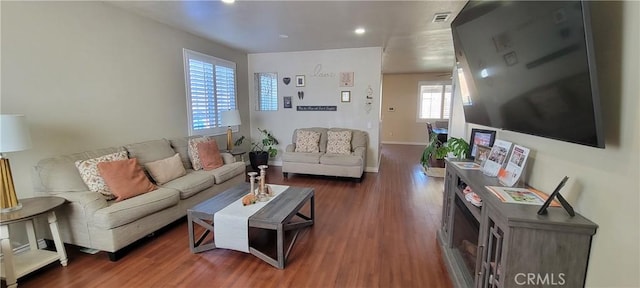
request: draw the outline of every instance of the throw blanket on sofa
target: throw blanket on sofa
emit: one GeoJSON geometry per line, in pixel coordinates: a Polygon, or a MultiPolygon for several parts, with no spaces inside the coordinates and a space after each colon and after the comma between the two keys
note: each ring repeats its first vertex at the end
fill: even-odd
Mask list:
{"type": "Polygon", "coordinates": [[[248,221],[249,217],[258,211],[288,188],[289,186],[267,184],[273,189],[274,195],[268,201],[262,202],[257,202],[251,205],[243,206],[241,198],[214,214],[214,238],[216,248],[222,248],[231,249],[244,252],[249,253],[248,234],[248,221]]]}

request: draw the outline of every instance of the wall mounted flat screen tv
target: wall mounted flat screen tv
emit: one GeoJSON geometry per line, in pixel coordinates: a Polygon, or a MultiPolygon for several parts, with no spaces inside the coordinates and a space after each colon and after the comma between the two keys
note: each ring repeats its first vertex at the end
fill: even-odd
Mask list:
{"type": "Polygon", "coordinates": [[[589,2],[580,1],[469,1],[452,23],[452,30],[465,117],[467,122],[596,147],[604,148],[604,137],[590,24],[589,2]]]}

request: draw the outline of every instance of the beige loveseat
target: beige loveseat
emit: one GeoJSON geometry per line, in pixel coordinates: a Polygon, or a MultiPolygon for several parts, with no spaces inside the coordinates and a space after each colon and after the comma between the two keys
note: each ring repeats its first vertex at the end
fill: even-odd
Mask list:
{"type": "Polygon", "coordinates": [[[34,184],[36,192],[63,197],[69,201],[58,212],[58,221],[63,242],[89,248],[106,251],[113,262],[122,255],[117,251],[186,215],[187,209],[237,184],[245,181],[245,163],[236,161],[231,154],[223,153],[224,166],[210,171],[194,171],[188,155],[188,137],[168,140],[162,139],[127,145],[44,159],[40,161],[34,169],[34,184]],[[82,179],[74,161],[91,159],[124,150],[128,151],[128,158],[137,158],[140,165],[173,156],[178,152],[187,174],[159,186],[156,190],[118,202],[108,201],[99,193],[90,191],[82,179]]]}
{"type": "Polygon", "coordinates": [[[313,127],[315,128],[303,128],[297,129],[293,132],[292,143],[287,146],[282,158],[282,171],[285,178],[287,178],[289,173],[293,173],[334,176],[357,178],[361,179],[366,163],[366,158],[368,143],[368,136],[367,132],[357,130],[341,128],[333,128],[329,129],[325,128],[313,127]],[[348,154],[341,154],[327,153],[328,131],[351,131],[351,139],[350,148],[348,154]],[[299,130],[308,130],[320,133],[318,148],[318,152],[296,152],[296,136],[299,130]]]}

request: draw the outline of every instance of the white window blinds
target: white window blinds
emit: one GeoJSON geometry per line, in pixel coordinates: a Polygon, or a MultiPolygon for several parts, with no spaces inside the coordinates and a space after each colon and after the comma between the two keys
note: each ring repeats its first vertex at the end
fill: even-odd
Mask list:
{"type": "Polygon", "coordinates": [[[256,109],[259,111],[277,111],[278,109],[277,77],[277,73],[255,73],[255,85],[256,89],[257,101],[256,109]]]}
{"type": "Polygon", "coordinates": [[[221,127],[220,122],[220,112],[227,110],[236,110],[235,68],[236,69],[235,63],[185,49],[184,48],[185,77],[189,123],[189,135],[210,135],[221,134],[226,131],[226,127],[221,127]]]}

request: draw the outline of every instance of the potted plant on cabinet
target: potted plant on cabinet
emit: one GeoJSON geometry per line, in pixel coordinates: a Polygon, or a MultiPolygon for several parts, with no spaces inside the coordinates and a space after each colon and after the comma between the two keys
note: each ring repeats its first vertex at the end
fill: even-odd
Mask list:
{"type": "Polygon", "coordinates": [[[469,144],[464,139],[452,137],[445,142],[444,143],[438,140],[437,134],[432,134],[429,143],[423,151],[420,162],[424,167],[437,167],[444,168],[445,166],[444,158],[450,153],[455,157],[459,159],[463,159],[467,157],[469,153],[469,144]]]}
{"type": "Polygon", "coordinates": [[[275,157],[279,151],[273,146],[279,144],[278,140],[270,133],[265,129],[263,130],[258,128],[261,134],[262,138],[260,141],[252,143],[252,148],[250,153],[249,151],[249,157],[251,165],[254,170],[258,170],[258,166],[263,165],[267,165],[269,157],[275,157]]]}

